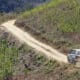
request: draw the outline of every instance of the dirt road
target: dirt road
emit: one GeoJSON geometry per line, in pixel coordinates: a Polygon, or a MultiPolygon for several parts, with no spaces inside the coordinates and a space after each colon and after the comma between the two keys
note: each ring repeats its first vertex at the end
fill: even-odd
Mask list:
{"type": "Polygon", "coordinates": [[[5,28],[6,29],[14,35],[20,40],[23,42],[24,42],[28,45],[37,50],[41,52],[48,57],[56,60],[60,62],[68,63],[67,58],[67,56],[62,53],[59,52],[55,49],[54,49],[48,45],[45,44],[37,40],[27,32],[26,32],[22,30],[16,26],[14,25],[15,21],[16,20],[11,20],[9,21],[4,23],[0,26],[4,26],[5,28]]]}

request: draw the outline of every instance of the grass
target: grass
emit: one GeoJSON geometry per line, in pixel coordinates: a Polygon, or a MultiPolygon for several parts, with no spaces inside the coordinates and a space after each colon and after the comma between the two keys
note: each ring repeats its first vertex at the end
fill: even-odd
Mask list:
{"type": "MultiPolygon", "coordinates": [[[[46,24],[50,25],[48,24],[55,23],[55,20],[57,25],[56,27],[59,27],[57,28],[63,32],[74,32],[75,31],[76,32],[80,30],[78,30],[79,28],[79,23],[80,19],[79,21],[80,14],[79,16],[80,10],[80,9],[79,5],[76,0],[71,1],[73,0],[55,0],[47,4],[45,4],[42,6],[35,8],[30,11],[26,12],[21,15],[22,17],[22,18],[26,19],[24,18],[29,19],[27,17],[31,18],[32,17],[36,22],[37,18],[35,18],[40,16],[40,22],[42,19],[43,23],[38,26],[45,25],[43,27],[47,26],[46,25],[46,24]],[[61,7],[62,7],[62,9],[58,8],[61,7]],[[61,10],[64,9],[66,10],[61,10]],[[61,6],[62,5],[64,6],[61,6]]],[[[32,25],[33,23],[33,21],[31,20],[32,25]]],[[[52,26],[54,26],[53,24],[52,26]]]]}
{"type": "Polygon", "coordinates": [[[52,0],[50,4],[47,3],[42,5],[43,6],[40,6],[29,11],[27,11],[24,13],[23,13],[22,17],[24,17],[24,18],[30,15],[32,15],[36,13],[46,9],[47,8],[53,7],[54,5],[54,7],[62,2],[64,0],[54,0],[54,3],[52,0]]]}
{"type": "MultiPolygon", "coordinates": [[[[79,39],[80,29],[80,5],[78,1],[79,0],[52,0],[52,2],[48,3],[33,9],[31,11],[25,12],[20,16],[16,23],[17,26],[18,24],[18,26],[26,31],[28,31],[34,35],[35,37],[36,35],[36,38],[48,43],[48,44],[52,45],[56,45],[55,42],[55,40],[58,44],[60,41],[60,45],[62,45],[60,48],[60,50],[63,46],[67,48],[71,49],[72,47],[71,48],[72,44],[74,46],[78,45],[79,42],[80,44],[80,37],[79,39]],[[76,36],[78,37],[74,37],[74,35],[76,36]],[[64,43],[63,45],[62,44],[63,43],[64,43]],[[67,43],[67,44],[65,44],[66,43],[67,43]],[[68,45],[67,45],[68,44],[70,44],[68,45]]],[[[59,45],[57,45],[56,47],[57,49],[59,45]]],[[[77,48],[79,48],[78,46],[77,48]]]]}
{"type": "Polygon", "coordinates": [[[18,49],[14,46],[10,46],[6,43],[9,43],[7,41],[3,39],[2,41],[0,38],[0,66],[1,64],[0,69],[0,77],[3,77],[4,75],[12,72],[12,68],[16,61],[17,61],[18,53],[18,49]],[[15,54],[14,55],[14,53],[15,53],[15,54]]]}

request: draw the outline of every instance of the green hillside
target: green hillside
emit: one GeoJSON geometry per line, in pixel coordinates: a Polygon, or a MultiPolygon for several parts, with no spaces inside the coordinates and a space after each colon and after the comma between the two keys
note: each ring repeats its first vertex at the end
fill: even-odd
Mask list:
{"type": "Polygon", "coordinates": [[[53,46],[55,43],[55,47],[58,49],[63,50],[61,51],[66,51],[72,48],[80,48],[79,44],[80,42],[80,34],[79,36],[80,32],[80,5],[79,0],[53,0],[49,3],[45,4],[44,5],[31,10],[32,11],[26,12],[24,12],[17,21],[16,24],[20,27],[30,32],[30,33],[32,32],[37,38],[47,42],[49,44],[53,46]]]}

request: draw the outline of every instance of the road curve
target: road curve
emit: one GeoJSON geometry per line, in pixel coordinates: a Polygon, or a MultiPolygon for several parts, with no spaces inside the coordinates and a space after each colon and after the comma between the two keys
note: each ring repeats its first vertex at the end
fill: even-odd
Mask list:
{"type": "Polygon", "coordinates": [[[5,27],[5,29],[6,29],[14,35],[20,40],[23,42],[24,42],[28,45],[37,50],[41,52],[48,57],[52,59],[56,60],[60,62],[68,63],[67,58],[67,56],[62,53],[59,52],[55,49],[54,49],[48,45],[45,44],[37,40],[27,32],[26,32],[14,25],[14,24],[16,20],[11,20],[6,22],[0,25],[5,27]]]}

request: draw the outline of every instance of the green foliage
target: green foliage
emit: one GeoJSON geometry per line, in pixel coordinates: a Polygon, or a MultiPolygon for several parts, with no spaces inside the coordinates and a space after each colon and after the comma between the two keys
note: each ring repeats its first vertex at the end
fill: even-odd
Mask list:
{"type": "Polygon", "coordinates": [[[13,72],[12,71],[12,69],[13,65],[17,62],[18,53],[19,53],[17,48],[14,46],[8,45],[8,42],[4,39],[0,39],[0,78],[2,75],[2,78],[5,74],[9,73],[13,72]],[[6,72],[7,70],[7,73],[6,72]]]}
{"type": "Polygon", "coordinates": [[[52,0],[50,3],[44,4],[43,5],[33,9],[29,11],[27,11],[24,13],[23,14],[21,17],[25,17],[24,18],[30,15],[32,15],[36,13],[46,9],[47,8],[54,7],[62,2],[64,0],[53,0],[55,1],[52,0]]]}
{"type": "Polygon", "coordinates": [[[50,60],[48,61],[47,61],[46,65],[45,63],[44,73],[47,74],[51,73],[55,68],[56,67],[58,67],[60,65],[56,63],[58,62],[50,60]]]}
{"type": "Polygon", "coordinates": [[[45,28],[49,27],[50,26],[51,28],[49,28],[53,30],[52,28],[59,27],[58,28],[59,30],[63,32],[77,32],[78,30],[78,33],[80,29],[79,25],[80,26],[79,22],[80,24],[80,13],[79,15],[80,11],[80,6],[77,1],[78,0],[55,0],[51,2],[38,7],[31,10],[32,11],[24,12],[21,16],[22,19],[28,19],[26,20],[31,22],[27,24],[32,25],[29,27],[31,27],[35,26],[34,28],[35,28],[37,23],[38,28],[40,29],[40,27],[45,28]],[[34,25],[34,21],[37,21],[39,18],[39,22],[35,23],[34,25]],[[33,19],[30,19],[31,18],[33,19]]]}

